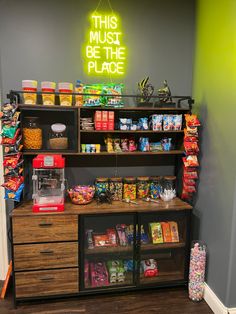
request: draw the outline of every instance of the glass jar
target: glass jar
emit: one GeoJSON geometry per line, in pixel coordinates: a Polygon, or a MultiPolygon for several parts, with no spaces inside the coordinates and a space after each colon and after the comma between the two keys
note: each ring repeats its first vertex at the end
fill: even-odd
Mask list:
{"type": "Polygon", "coordinates": [[[175,190],[175,188],[176,176],[165,176],[163,179],[163,189],[170,190],[175,190]]]}
{"type": "Polygon", "coordinates": [[[109,189],[113,196],[112,197],[113,200],[116,201],[122,201],[123,193],[123,185],[122,178],[118,177],[113,177],[115,178],[110,178],[109,189]]]}
{"type": "Polygon", "coordinates": [[[149,177],[137,177],[137,198],[141,199],[144,198],[148,197],[149,193],[149,177]]]}
{"type": "Polygon", "coordinates": [[[63,93],[59,95],[60,103],[60,105],[65,106],[72,106],[72,100],[73,84],[71,83],[66,82],[62,82],[58,84],[58,88],[60,93],[63,93]]]}
{"type": "Polygon", "coordinates": [[[23,129],[23,144],[25,149],[37,149],[37,150],[42,148],[42,130],[39,125],[39,118],[37,117],[26,117],[24,118],[23,129]]]}
{"type": "Polygon", "coordinates": [[[150,196],[152,199],[156,199],[160,197],[160,193],[161,194],[163,189],[162,186],[163,177],[159,176],[154,176],[156,177],[151,177],[150,180],[150,196]]]}
{"type": "Polygon", "coordinates": [[[107,178],[99,177],[101,178],[96,178],[95,183],[95,191],[96,195],[99,195],[101,193],[105,193],[109,188],[109,182],[108,178],[107,178]]]}
{"type": "Polygon", "coordinates": [[[200,241],[192,241],[191,246],[190,260],[189,277],[188,292],[189,290],[189,298],[193,301],[200,301],[203,299],[204,291],[205,272],[206,264],[206,255],[207,251],[205,242],[200,241]]]}
{"type": "Polygon", "coordinates": [[[123,193],[123,197],[124,199],[135,200],[136,198],[136,178],[134,177],[126,177],[125,179],[124,177],[123,193]]]}
{"type": "Polygon", "coordinates": [[[56,124],[51,125],[51,132],[49,136],[49,148],[52,149],[56,150],[59,149],[64,150],[68,149],[68,138],[66,135],[66,125],[60,123],[56,123],[56,124]]]}

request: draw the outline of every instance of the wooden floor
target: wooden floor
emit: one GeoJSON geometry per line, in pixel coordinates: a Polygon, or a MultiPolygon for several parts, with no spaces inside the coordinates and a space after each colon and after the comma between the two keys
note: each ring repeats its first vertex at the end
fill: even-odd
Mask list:
{"type": "Polygon", "coordinates": [[[183,288],[177,288],[171,289],[166,289],[124,293],[120,294],[92,296],[79,298],[66,299],[43,302],[20,303],[16,309],[13,308],[12,297],[11,293],[7,294],[6,299],[0,301],[0,313],[3,314],[78,314],[84,313],[89,314],[115,314],[113,313],[126,314],[130,313],[139,314],[152,314],[156,313],[161,314],[173,314],[177,313],[182,314],[190,314],[197,313],[202,314],[213,313],[204,301],[197,303],[195,303],[189,300],[187,290],[183,288]]]}

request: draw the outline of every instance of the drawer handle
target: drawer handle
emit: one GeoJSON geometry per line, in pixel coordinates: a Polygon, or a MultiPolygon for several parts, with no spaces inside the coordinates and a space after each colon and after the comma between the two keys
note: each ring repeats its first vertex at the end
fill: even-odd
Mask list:
{"type": "Polygon", "coordinates": [[[52,276],[46,276],[39,279],[42,281],[49,281],[54,280],[54,277],[52,276]]]}
{"type": "Polygon", "coordinates": [[[39,226],[42,227],[50,227],[54,224],[50,223],[47,223],[43,222],[44,223],[40,223],[39,226]]]}
{"type": "Polygon", "coordinates": [[[52,250],[44,250],[39,252],[41,253],[39,254],[52,254],[55,252],[52,250]]]}

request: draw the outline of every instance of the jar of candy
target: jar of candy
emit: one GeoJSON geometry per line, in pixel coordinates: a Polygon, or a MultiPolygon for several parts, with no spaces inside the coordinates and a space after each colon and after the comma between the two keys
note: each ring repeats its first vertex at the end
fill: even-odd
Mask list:
{"type": "Polygon", "coordinates": [[[112,197],[113,200],[116,201],[121,201],[123,196],[123,185],[122,178],[118,177],[112,177],[114,178],[110,178],[109,189],[113,196],[112,197]]]}
{"type": "Polygon", "coordinates": [[[95,191],[96,195],[99,195],[101,193],[105,193],[109,188],[109,182],[108,178],[102,177],[98,178],[96,178],[95,183],[95,191]]]}
{"type": "Polygon", "coordinates": [[[148,197],[149,193],[149,177],[137,177],[137,198],[139,198],[139,199],[148,197]]]}
{"type": "Polygon", "coordinates": [[[163,188],[167,190],[175,190],[175,188],[176,176],[165,176],[163,179],[163,188]]]}
{"type": "Polygon", "coordinates": [[[207,251],[205,242],[200,241],[192,241],[191,248],[190,258],[189,279],[188,289],[189,291],[189,298],[193,301],[200,301],[203,299],[204,291],[205,272],[206,264],[206,255],[207,251]]]}
{"type": "Polygon", "coordinates": [[[134,177],[126,177],[125,179],[124,177],[123,193],[123,197],[124,199],[135,200],[136,198],[136,178],[134,177]]]}
{"type": "Polygon", "coordinates": [[[42,147],[42,130],[39,125],[39,118],[37,117],[26,117],[24,118],[23,129],[23,144],[25,149],[41,149],[42,147]]]}
{"type": "Polygon", "coordinates": [[[37,96],[36,91],[37,93],[37,88],[38,82],[34,80],[23,80],[22,83],[22,90],[27,92],[28,93],[23,93],[23,97],[25,105],[26,104],[36,104],[37,98],[37,96]]]}
{"type": "Polygon", "coordinates": [[[150,180],[150,196],[152,199],[156,199],[160,197],[160,192],[161,194],[163,187],[162,189],[162,185],[163,177],[159,176],[154,176],[156,177],[151,177],[150,180]]]}

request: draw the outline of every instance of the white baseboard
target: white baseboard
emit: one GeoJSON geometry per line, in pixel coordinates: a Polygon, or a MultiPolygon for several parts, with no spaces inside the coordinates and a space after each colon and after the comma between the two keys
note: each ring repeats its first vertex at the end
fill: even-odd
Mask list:
{"type": "Polygon", "coordinates": [[[231,314],[236,314],[236,308],[228,308],[228,313],[231,314]]]}
{"type": "Polygon", "coordinates": [[[228,314],[228,313],[232,314],[236,314],[236,312],[229,312],[228,310],[223,304],[210,287],[205,283],[205,285],[204,298],[206,302],[214,313],[215,314],[228,314]]]}

